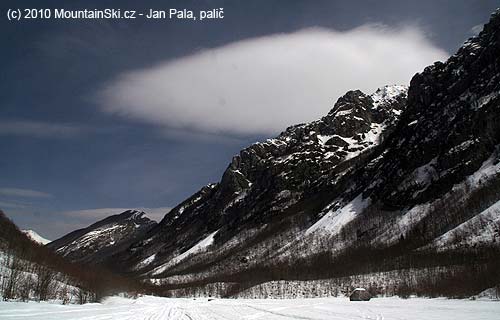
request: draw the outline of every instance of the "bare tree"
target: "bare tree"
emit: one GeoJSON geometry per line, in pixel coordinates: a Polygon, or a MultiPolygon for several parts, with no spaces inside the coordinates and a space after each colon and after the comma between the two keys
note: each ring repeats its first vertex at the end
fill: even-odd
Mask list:
{"type": "Polygon", "coordinates": [[[35,294],[39,301],[43,301],[48,300],[50,294],[54,295],[52,291],[54,285],[54,281],[57,273],[53,270],[45,266],[39,265],[36,270],[37,280],[36,279],[35,294]]]}
{"type": "Polygon", "coordinates": [[[20,264],[20,259],[16,255],[10,254],[7,257],[7,271],[8,269],[7,276],[3,278],[2,289],[2,296],[5,301],[16,298],[18,294],[18,286],[21,275],[20,264]]]}

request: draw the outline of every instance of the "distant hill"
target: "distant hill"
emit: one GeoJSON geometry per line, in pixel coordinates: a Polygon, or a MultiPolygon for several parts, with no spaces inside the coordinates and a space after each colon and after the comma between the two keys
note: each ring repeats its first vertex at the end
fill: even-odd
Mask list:
{"type": "Polygon", "coordinates": [[[145,216],[145,212],[137,210],[127,210],[122,213],[109,216],[85,228],[79,229],[49,243],[47,247],[67,259],[74,262],[97,263],[107,258],[118,251],[125,249],[132,243],[138,239],[158,224],[145,216]]]}

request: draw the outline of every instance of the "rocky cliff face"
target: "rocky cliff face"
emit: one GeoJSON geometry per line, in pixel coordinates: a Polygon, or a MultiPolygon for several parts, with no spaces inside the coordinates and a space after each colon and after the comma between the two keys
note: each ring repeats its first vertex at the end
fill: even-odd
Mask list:
{"type": "Polygon", "coordinates": [[[403,86],[387,86],[370,95],[365,94],[358,90],[349,92],[339,99],[327,116],[315,122],[290,127],[276,138],[252,145],[233,158],[219,183],[207,186],[172,210],[157,227],[151,230],[142,241],[134,244],[121,258],[127,259],[124,263],[133,263],[142,273],[154,270],[187,251],[212,233],[217,232],[215,241],[222,243],[238,237],[239,233],[286,221],[292,225],[306,226],[317,217],[318,213],[338,192],[333,192],[329,195],[324,191],[334,188],[347,170],[368,156],[394,129],[398,119],[406,105],[407,88],[403,86]],[[300,207],[313,202],[315,210],[301,211],[300,207]],[[147,257],[155,257],[146,264],[142,261],[147,257]],[[319,191],[323,199],[316,199],[319,191]],[[290,220],[298,215],[296,222],[290,220]]]}
{"type": "Polygon", "coordinates": [[[500,91],[500,19],[497,12],[479,36],[468,40],[459,51],[444,63],[437,62],[412,78],[408,96],[408,107],[401,119],[385,151],[384,161],[373,168],[376,183],[371,189],[375,197],[387,204],[399,207],[429,200],[448,190],[452,186],[478,170],[483,163],[489,158],[497,146],[500,136],[499,114],[498,110],[500,91]]]}
{"type": "Polygon", "coordinates": [[[47,244],[47,247],[71,261],[75,262],[98,263],[118,251],[122,250],[131,244],[157,224],[145,216],[145,212],[134,210],[129,210],[117,215],[112,215],[83,229],[76,230],[58,239],[47,244]]]}

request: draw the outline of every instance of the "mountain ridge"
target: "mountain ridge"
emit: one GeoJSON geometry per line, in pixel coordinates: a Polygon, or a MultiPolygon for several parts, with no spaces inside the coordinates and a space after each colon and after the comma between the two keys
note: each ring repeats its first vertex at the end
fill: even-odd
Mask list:
{"type": "Polygon", "coordinates": [[[448,281],[446,277],[463,277],[464,290],[477,290],[494,280],[499,248],[493,235],[486,244],[477,240],[472,233],[495,232],[498,218],[494,211],[500,189],[500,10],[496,10],[479,35],[470,39],[445,62],[437,62],[412,77],[408,90],[403,86],[387,86],[370,95],[355,89],[340,97],[327,115],[313,122],[291,126],[275,138],[253,144],[234,156],[218,183],[207,185],[172,209],[162,220],[127,246],[106,257],[105,261],[115,269],[163,285],[167,291],[173,288],[225,283],[226,295],[237,294],[252,286],[274,280],[339,278],[357,274],[417,268],[423,270],[419,276],[437,286],[448,281]],[[449,243],[450,233],[456,238],[449,243]],[[429,279],[436,271],[439,276],[429,279]]]}
{"type": "Polygon", "coordinates": [[[87,227],[73,231],[62,237],[47,244],[47,247],[71,261],[75,262],[98,263],[120,248],[125,247],[157,224],[145,216],[145,212],[138,210],[128,210],[118,214],[109,216],[87,227]]]}

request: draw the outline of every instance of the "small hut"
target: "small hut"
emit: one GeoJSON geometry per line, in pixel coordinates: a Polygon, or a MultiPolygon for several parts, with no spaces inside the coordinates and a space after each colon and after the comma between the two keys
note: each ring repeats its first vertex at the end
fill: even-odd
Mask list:
{"type": "Polygon", "coordinates": [[[350,295],[350,301],[368,301],[371,299],[371,295],[370,294],[366,289],[362,288],[357,288],[353,290],[353,291],[350,295]]]}

